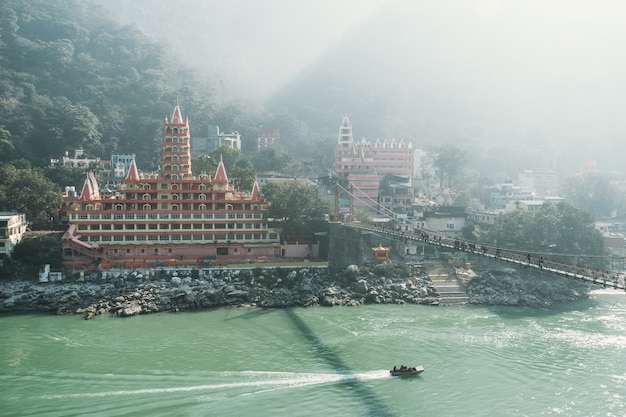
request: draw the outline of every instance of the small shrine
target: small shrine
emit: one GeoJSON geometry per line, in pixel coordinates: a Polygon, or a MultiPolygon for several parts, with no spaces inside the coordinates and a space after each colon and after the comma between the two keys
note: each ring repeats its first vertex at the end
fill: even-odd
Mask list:
{"type": "Polygon", "coordinates": [[[391,249],[387,247],[383,247],[380,243],[378,247],[372,248],[373,258],[375,261],[382,262],[388,261],[389,257],[389,253],[391,249]]]}

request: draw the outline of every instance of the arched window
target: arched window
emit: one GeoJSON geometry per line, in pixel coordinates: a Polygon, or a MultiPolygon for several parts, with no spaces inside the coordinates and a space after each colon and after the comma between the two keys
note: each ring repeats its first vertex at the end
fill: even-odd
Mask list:
{"type": "Polygon", "coordinates": [[[179,197],[178,194],[172,194],[172,196],[171,196],[173,200],[178,200],[179,197]]]}
{"type": "Polygon", "coordinates": [[[143,184],[142,185],[142,189],[146,190],[150,190],[151,188],[150,184],[145,183],[143,184]]]}
{"type": "Polygon", "coordinates": [[[116,208],[114,209],[119,211],[123,210],[123,206],[122,204],[118,204],[114,207],[116,208]]]}
{"type": "Polygon", "coordinates": [[[179,147],[177,146],[173,146],[171,150],[173,152],[179,152],[179,147]]]}
{"type": "Polygon", "coordinates": [[[206,210],[206,205],[204,204],[200,204],[199,206],[199,210],[204,211],[206,210]]]}
{"type": "Polygon", "coordinates": [[[179,176],[177,174],[173,174],[169,177],[173,180],[175,180],[179,179],[179,176]]]}
{"type": "Polygon", "coordinates": [[[146,211],[151,211],[151,205],[149,204],[144,204],[143,206],[143,210],[146,211]]]}
{"type": "Polygon", "coordinates": [[[172,189],[173,190],[178,190],[179,186],[178,184],[173,184],[171,185],[172,189]]]}
{"type": "Polygon", "coordinates": [[[142,199],[145,200],[150,200],[151,198],[150,194],[146,193],[142,195],[142,199]]]}
{"type": "MultiPolygon", "coordinates": [[[[207,189],[207,185],[205,184],[200,184],[198,188],[200,189],[198,190],[205,190],[207,189]]],[[[205,179],[202,177],[205,177],[206,179],[207,175],[205,174],[204,174],[200,176],[201,179],[205,179]]]]}
{"type": "Polygon", "coordinates": [[[199,197],[200,200],[206,200],[206,194],[200,194],[199,197]]]}
{"type": "Polygon", "coordinates": [[[177,133],[179,132],[179,128],[175,127],[172,129],[173,133],[177,133]]]}
{"type": "Polygon", "coordinates": [[[180,166],[178,165],[172,165],[171,168],[173,171],[178,171],[180,170],[180,166]]]}
{"type": "Polygon", "coordinates": [[[172,206],[171,206],[173,211],[175,211],[179,210],[179,206],[176,204],[172,204],[172,206]]]}
{"type": "Polygon", "coordinates": [[[257,204],[253,204],[252,206],[252,210],[259,210],[259,205],[257,204]]]}
{"type": "Polygon", "coordinates": [[[226,204],[225,209],[228,210],[233,210],[233,205],[231,204],[226,204]]]}
{"type": "Polygon", "coordinates": [[[176,161],[176,162],[180,160],[179,156],[177,155],[173,155],[172,157],[172,161],[176,161]]]}

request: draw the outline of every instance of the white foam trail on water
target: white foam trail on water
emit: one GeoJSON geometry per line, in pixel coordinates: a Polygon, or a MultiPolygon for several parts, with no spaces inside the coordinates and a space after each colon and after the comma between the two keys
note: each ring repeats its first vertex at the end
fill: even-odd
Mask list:
{"type": "Polygon", "coordinates": [[[355,380],[363,380],[361,381],[380,379],[389,377],[389,371],[385,370],[379,370],[361,373],[343,374],[323,374],[315,373],[307,374],[276,372],[266,372],[246,371],[238,373],[228,373],[228,375],[244,375],[265,376],[274,378],[279,377],[279,379],[272,379],[216,384],[210,384],[178,387],[158,388],[150,388],[134,390],[124,390],[100,392],[50,395],[42,396],[37,398],[48,399],[89,398],[154,394],[216,390],[220,389],[253,387],[258,388],[278,389],[295,388],[337,382],[337,383],[355,380]]]}

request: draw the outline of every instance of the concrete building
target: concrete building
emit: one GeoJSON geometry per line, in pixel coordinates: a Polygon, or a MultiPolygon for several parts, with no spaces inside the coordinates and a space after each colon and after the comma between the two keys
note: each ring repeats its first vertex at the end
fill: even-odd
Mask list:
{"type": "Polygon", "coordinates": [[[557,175],[553,171],[545,170],[526,170],[519,174],[519,186],[528,191],[537,197],[553,196],[558,195],[558,189],[559,183],[557,175]]]}
{"type": "Polygon", "coordinates": [[[195,159],[199,158],[203,155],[206,155],[221,146],[226,146],[237,150],[241,150],[241,136],[237,131],[229,133],[220,132],[219,126],[211,125],[208,128],[208,137],[193,137],[191,140],[191,157],[195,159]]]}
{"type": "Polygon", "coordinates": [[[74,151],[74,156],[72,157],[69,156],[69,152],[66,151],[64,156],[60,159],[50,159],[50,166],[54,167],[77,168],[88,169],[92,163],[93,164],[100,162],[100,158],[87,158],[84,153],[84,149],[79,149],[74,151]]]}
{"type": "Polygon", "coordinates": [[[180,266],[197,267],[213,262],[224,262],[273,258],[281,254],[279,233],[268,226],[267,206],[260,196],[258,182],[249,193],[237,192],[229,180],[224,164],[221,160],[213,176],[205,174],[196,177],[192,176],[189,125],[188,119],[184,119],[177,103],[170,122],[166,117],[164,124],[161,169],[159,173],[140,173],[134,159],[126,176],[113,195],[102,195],[94,174],[88,173],[80,195],[71,192],[64,196],[63,210],[70,226],[62,238],[64,269],[85,269],[136,268],[167,266],[180,266]]]}
{"type": "Polygon", "coordinates": [[[514,203],[521,200],[527,201],[535,199],[533,193],[524,187],[514,185],[512,182],[507,182],[489,187],[488,186],[489,194],[489,208],[493,210],[501,210],[514,203]]]}
{"type": "Polygon", "coordinates": [[[258,150],[272,146],[276,145],[280,145],[280,134],[278,129],[268,129],[258,128],[257,145],[258,150]]]}
{"type": "Polygon", "coordinates": [[[21,214],[13,212],[0,212],[0,260],[4,257],[10,257],[11,254],[15,245],[21,241],[28,225],[25,214],[21,214]]]}

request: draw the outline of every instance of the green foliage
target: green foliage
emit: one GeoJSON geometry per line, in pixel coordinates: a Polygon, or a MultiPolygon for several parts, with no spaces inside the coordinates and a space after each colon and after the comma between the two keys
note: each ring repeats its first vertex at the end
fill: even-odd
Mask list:
{"type": "Polygon", "coordinates": [[[465,156],[462,150],[453,145],[446,145],[438,149],[433,163],[438,177],[441,189],[447,186],[452,186],[462,170],[465,163],[465,156]]]}
{"type": "Polygon", "coordinates": [[[285,238],[308,238],[316,231],[314,227],[315,223],[325,214],[330,213],[331,209],[329,203],[318,195],[317,188],[313,185],[307,185],[294,181],[282,183],[270,182],[264,186],[262,191],[264,196],[270,203],[269,216],[277,221],[277,225],[281,227],[285,238]]]}
{"type": "Polygon", "coordinates": [[[62,266],[62,258],[59,238],[42,236],[42,237],[31,239],[26,239],[19,243],[15,246],[12,255],[12,260],[18,264],[35,267],[38,267],[45,264],[50,264],[52,269],[60,269],[62,266]]]}
{"type": "Polygon", "coordinates": [[[568,262],[572,260],[572,255],[580,255],[579,263],[595,267],[603,266],[597,257],[606,256],[606,249],[602,235],[594,227],[594,223],[590,214],[565,203],[554,204],[546,203],[540,209],[533,212],[519,209],[499,216],[485,237],[485,242],[504,248],[509,248],[539,255],[552,254],[551,258],[568,262]]]}
{"type": "Polygon", "coordinates": [[[373,271],[376,275],[381,276],[388,276],[392,274],[394,270],[394,265],[390,262],[384,262],[374,266],[373,271]]]}
{"type": "Polygon", "coordinates": [[[596,216],[611,216],[616,209],[623,207],[623,201],[619,198],[620,194],[616,186],[612,185],[607,178],[597,175],[587,175],[567,178],[562,185],[562,190],[572,204],[582,210],[588,211],[596,216]]]}
{"type": "Polygon", "coordinates": [[[18,169],[11,165],[7,164],[0,164],[0,177],[2,180],[0,183],[0,208],[3,210],[11,210],[20,213],[26,213],[27,219],[31,222],[47,222],[51,216],[56,216],[61,206],[62,200],[60,190],[55,184],[43,176],[41,171],[33,169],[18,169]]]}

